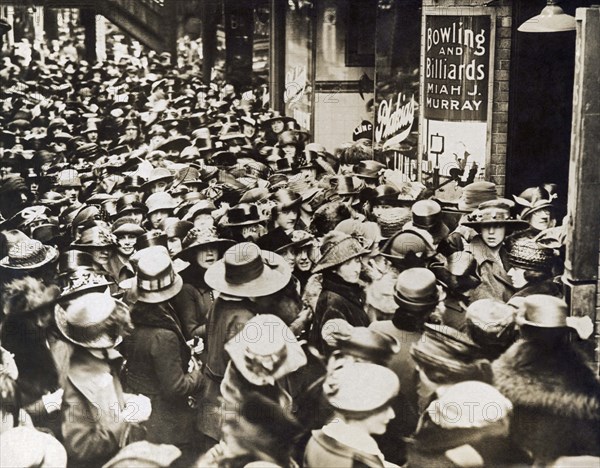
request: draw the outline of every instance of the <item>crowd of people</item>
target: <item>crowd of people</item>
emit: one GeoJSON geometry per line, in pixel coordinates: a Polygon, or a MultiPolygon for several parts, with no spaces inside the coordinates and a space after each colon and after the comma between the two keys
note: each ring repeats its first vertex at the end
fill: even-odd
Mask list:
{"type": "Polygon", "coordinates": [[[372,126],[360,125],[341,148],[325,149],[292,119],[267,108],[264,89],[240,91],[227,82],[208,82],[171,66],[168,53],[151,56],[146,67],[125,57],[99,64],[51,60],[26,66],[8,57],[1,79],[0,281],[1,285],[0,465],[14,467],[129,467],[133,466],[270,467],[356,467],[595,466],[600,455],[600,382],[587,353],[593,326],[566,305],[562,280],[565,232],[556,218],[554,186],[546,184],[503,199],[494,183],[480,180],[464,186],[457,202],[437,201],[434,190],[386,166],[380,150],[372,145],[372,126]]]}

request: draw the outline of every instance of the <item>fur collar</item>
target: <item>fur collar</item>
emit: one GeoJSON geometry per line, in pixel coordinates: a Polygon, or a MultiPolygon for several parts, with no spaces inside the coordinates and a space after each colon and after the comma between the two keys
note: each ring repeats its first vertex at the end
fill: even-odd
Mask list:
{"type": "Polygon", "coordinates": [[[555,346],[549,346],[531,341],[521,340],[512,345],[501,357],[493,363],[494,381],[496,387],[517,406],[538,409],[556,416],[600,421],[600,381],[581,352],[569,343],[561,343],[555,346]]]}

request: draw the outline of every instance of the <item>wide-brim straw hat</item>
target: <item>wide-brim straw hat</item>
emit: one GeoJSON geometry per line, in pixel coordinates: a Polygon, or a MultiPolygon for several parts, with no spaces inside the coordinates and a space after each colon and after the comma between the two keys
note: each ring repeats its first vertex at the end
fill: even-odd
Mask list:
{"type": "Polygon", "coordinates": [[[119,344],[122,340],[121,336],[111,337],[104,326],[113,314],[117,313],[122,316],[129,314],[127,304],[104,293],[89,293],[71,303],[66,310],[58,303],[55,308],[55,319],[58,329],[67,340],[82,347],[93,349],[104,349],[111,348],[119,344]]]}
{"type": "Polygon", "coordinates": [[[29,271],[38,269],[50,264],[58,259],[59,255],[59,251],[54,247],[45,245],[41,242],[30,238],[19,230],[12,230],[4,233],[10,247],[8,253],[4,258],[0,259],[0,270],[25,271],[29,271]]]}
{"type": "Polygon", "coordinates": [[[273,252],[261,250],[255,243],[239,243],[227,250],[222,258],[209,267],[205,274],[205,281],[211,288],[223,293],[239,297],[260,297],[273,294],[281,290],[289,283],[291,276],[291,270],[287,262],[279,255],[273,252]]]}
{"type": "Polygon", "coordinates": [[[80,281],[63,288],[58,303],[64,303],[70,301],[85,294],[96,292],[104,292],[114,283],[102,275],[97,274],[93,272],[89,272],[82,277],[80,281]]]}
{"type": "Polygon", "coordinates": [[[323,250],[322,255],[318,262],[314,267],[312,273],[318,273],[332,268],[342,264],[348,260],[368,254],[369,250],[364,248],[357,239],[341,232],[332,231],[333,234],[323,240],[323,250]]]}

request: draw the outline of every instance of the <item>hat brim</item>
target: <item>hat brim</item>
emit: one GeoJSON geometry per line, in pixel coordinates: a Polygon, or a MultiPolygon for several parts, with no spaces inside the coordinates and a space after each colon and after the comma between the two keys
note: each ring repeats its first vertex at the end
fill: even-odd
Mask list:
{"type": "Polygon", "coordinates": [[[184,260],[188,260],[193,252],[209,246],[218,246],[220,252],[223,252],[236,243],[232,240],[226,239],[217,239],[204,243],[194,243],[183,249],[179,253],[175,255],[176,258],[180,258],[184,260]]]}
{"type": "Polygon", "coordinates": [[[116,236],[123,234],[130,234],[138,236],[146,232],[142,227],[138,226],[137,226],[126,228],[122,226],[113,231],[112,234],[116,236]]]}
{"type": "Polygon", "coordinates": [[[219,260],[209,267],[205,274],[205,281],[211,288],[223,293],[238,297],[259,297],[271,295],[281,290],[289,283],[291,276],[291,271],[281,256],[269,251],[268,256],[269,261],[277,265],[274,269],[266,264],[262,273],[259,277],[242,284],[235,284],[227,282],[225,278],[225,263],[223,259],[219,260]]]}
{"type": "Polygon", "coordinates": [[[435,300],[428,302],[416,302],[409,300],[409,299],[399,295],[395,291],[393,296],[396,303],[399,307],[405,306],[411,310],[416,311],[423,309],[424,310],[428,309],[436,305],[445,300],[446,294],[442,286],[436,284],[436,288],[438,292],[438,296],[435,300]]]}
{"type": "Polygon", "coordinates": [[[133,283],[131,289],[132,293],[137,300],[142,302],[155,304],[169,300],[176,296],[182,289],[183,285],[183,281],[180,275],[176,273],[173,283],[168,287],[159,291],[145,291],[138,288],[136,280],[133,283]]]}
{"type": "MultiPolygon", "coordinates": [[[[106,335],[102,335],[93,341],[84,342],[73,339],[69,334],[67,317],[66,316],[67,312],[59,303],[55,307],[55,313],[54,313],[56,325],[63,336],[69,341],[84,348],[95,349],[103,349],[112,348],[118,345],[122,341],[122,337],[118,337],[114,339],[106,335]]],[[[117,307],[128,307],[123,303],[116,299],[117,307]]]]}
{"type": "Polygon", "coordinates": [[[351,259],[369,254],[370,250],[366,249],[362,249],[362,250],[355,253],[349,256],[335,262],[325,263],[321,264],[317,263],[314,267],[312,271],[313,274],[319,273],[332,268],[340,265],[351,259]]]}
{"type": "Polygon", "coordinates": [[[146,190],[153,184],[160,181],[166,181],[171,182],[174,180],[174,176],[168,176],[166,175],[146,182],[140,186],[140,189],[144,191],[146,190]]]}
{"type": "Polygon", "coordinates": [[[262,217],[257,220],[251,220],[243,222],[236,223],[232,223],[228,221],[227,215],[225,215],[224,219],[219,223],[221,226],[226,227],[245,226],[262,223],[268,221],[268,217],[262,217]]]}
{"type": "Polygon", "coordinates": [[[59,303],[63,303],[71,300],[84,294],[95,292],[101,292],[114,283],[106,280],[105,282],[96,284],[92,284],[88,285],[78,288],[74,289],[60,295],[58,301],[59,303]]]}
{"type": "Polygon", "coordinates": [[[462,226],[470,227],[475,228],[492,225],[500,225],[514,229],[526,229],[531,225],[527,222],[522,220],[513,220],[509,219],[509,220],[480,221],[469,221],[461,223],[462,226]]]}
{"type": "Polygon", "coordinates": [[[34,264],[26,265],[11,265],[8,255],[0,260],[0,269],[4,269],[14,271],[26,271],[38,269],[43,267],[53,262],[58,259],[59,252],[54,246],[43,245],[46,250],[46,254],[43,260],[34,264]]]}

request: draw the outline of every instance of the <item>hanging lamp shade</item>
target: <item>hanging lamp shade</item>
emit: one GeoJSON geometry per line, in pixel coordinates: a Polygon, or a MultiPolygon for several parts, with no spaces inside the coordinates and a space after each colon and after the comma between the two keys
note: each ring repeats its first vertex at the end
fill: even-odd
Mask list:
{"type": "Polygon", "coordinates": [[[561,7],[557,4],[555,0],[548,0],[546,7],[544,7],[540,14],[531,18],[519,26],[518,31],[523,32],[538,33],[555,32],[574,31],[576,28],[576,19],[572,16],[565,13],[561,7]]]}

